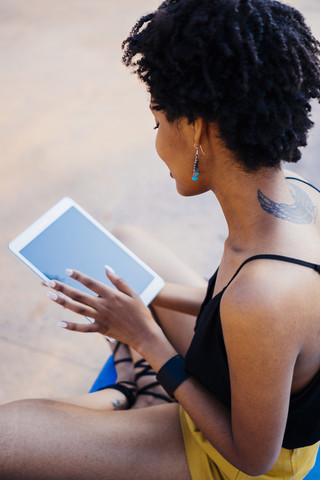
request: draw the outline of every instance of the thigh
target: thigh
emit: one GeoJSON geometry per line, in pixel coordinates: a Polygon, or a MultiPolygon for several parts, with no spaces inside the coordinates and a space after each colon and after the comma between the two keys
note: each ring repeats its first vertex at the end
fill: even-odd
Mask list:
{"type": "MultiPolygon", "coordinates": [[[[168,248],[148,233],[138,227],[132,226],[125,226],[114,229],[113,234],[162,277],[165,281],[190,286],[204,286],[207,284],[202,277],[168,248]]],[[[177,350],[184,355],[189,346],[194,333],[195,320],[194,316],[168,310],[164,308],[156,307],[154,309],[161,326],[169,340],[177,350]]]]}
{"type": "Polygon", "coordinates": [[[119,404],[119,391],[112,389],[104,389],[99,391],[84,394],[72,397],[63,398],[63,397],[53,399],[56,401],[74,405],[86,408],[107,411],[115,411],[119,404]]]}
{"type": "Polygon", "coordinates": [[[151,480],[190,480],[179,419],[178,406],[172,404],[136,410],[105,412],[82,408],[58,402],[41,400],[15,402],[0,407],[0,478],[4,480],[26,479],[39,480],[94,480],[98,478],[102,480],[134,480],[144,478],[151,480]]]}

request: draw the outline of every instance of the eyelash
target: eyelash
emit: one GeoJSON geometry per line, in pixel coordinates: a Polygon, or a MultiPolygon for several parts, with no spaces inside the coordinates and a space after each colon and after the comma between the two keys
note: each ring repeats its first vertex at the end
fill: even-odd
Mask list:
{"type": "Polygon", "coordinates": [[[158,129],[159,127],[159,121],[154,128],[154,130],[158,129]]]}

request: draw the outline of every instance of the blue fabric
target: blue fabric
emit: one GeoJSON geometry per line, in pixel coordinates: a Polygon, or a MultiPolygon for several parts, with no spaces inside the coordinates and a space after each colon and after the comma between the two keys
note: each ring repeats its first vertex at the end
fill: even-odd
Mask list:
{"type": "Polygon", "coordinates": [[[99,374],[89,392],[90,393],[97,392],[95,391],[101,390],[107,386],[115,383],[117,379],[117,374],[114,365],[113,355],[110,355],[99,374]]]}
{"type": "Polygon", "coordinates": [[[314,467],[305,478],[304,480],[320,480],[320,449],[317,458],[316,463],[314,467]]]}

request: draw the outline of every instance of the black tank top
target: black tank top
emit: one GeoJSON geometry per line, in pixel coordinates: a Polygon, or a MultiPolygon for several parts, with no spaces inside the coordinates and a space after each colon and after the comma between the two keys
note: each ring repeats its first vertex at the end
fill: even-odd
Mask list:
{"type": "MultiPolygon", "coordinates": [[[[220,315],[220,303],[224,292],[246,263],[259,259],[270,259],[298,264],[311,268],[320,274],[320,265],[315,264],[284,256],[264,254],[251,257],[244,261],[226,286],[212,298],[218,271],[217,270],[209,282],[206,296],[197,319],[194,336],[185,358],[186,367],[187,371],[205,385],[227,408],[231,409],[231,392],[227,353],[225,347],[220,315]]],[[[320,370],[310,383],[299,393],[291,395],[287,421],[282,447],[289,449],[293,449],[312,445],[320,440],[320,370]]],[[[316,188],[302,180],[291,177],[286,178],[297,180],[316,188]]]]}

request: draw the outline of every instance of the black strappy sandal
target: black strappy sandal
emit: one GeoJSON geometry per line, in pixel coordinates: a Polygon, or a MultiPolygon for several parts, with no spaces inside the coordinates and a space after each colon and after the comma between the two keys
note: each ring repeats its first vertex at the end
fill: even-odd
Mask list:
{"type": "MultiPolygon", "coordinates": [[[[154,392],[149,390],[152,388],[160,385],[158,381],[154,381],[144,386],[137,391],[137,395],[146,395],[163,400],[169,403],[177,402],[172,398],[167,395],[154,392]]],[[[142,370],[136,373],[135,378],[136,382],[143,376],[152,376],[156,377],[156,373],[144,358],[134,363],[134,367],[142,370]]]]}
{"type": "MultiPolygon", "coordinates": [[[[136,383],[129,381],[121,381],[114,384],[106,386],[102,389],[113,389],[118,391],[122,393],[126,397],[128,404],[127,409],[130,409],[134,404],[136,400],[136,383]]],[[[132,357],[126,357],[116,360],[114,359],[114,367],[120,363],[127,362],[132,362],[132,357]]],[[[114,358],[121,344],[121,342],[117,342],[117,344],[113,352],[113,356],[114,358]]]]}

